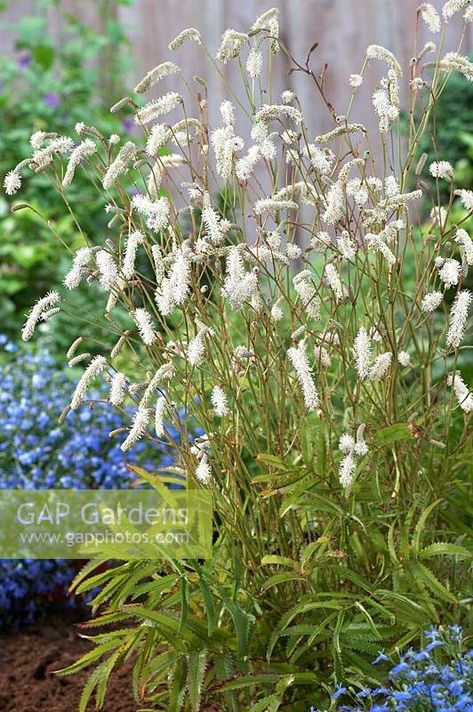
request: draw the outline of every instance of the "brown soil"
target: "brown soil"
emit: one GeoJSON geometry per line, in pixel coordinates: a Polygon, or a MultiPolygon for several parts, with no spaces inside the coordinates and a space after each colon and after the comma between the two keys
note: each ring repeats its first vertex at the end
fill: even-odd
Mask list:
{"type": "MultiPolygon", "coordinates": [[[[82,688],[88,676],[87,670],[67,677],[56,675],[52,672],[69,665],[90,649],[90,644],[77,636],[79,625],[59,619],[53,620],[15,632],[0,638],[0,712],[76,712],[82,688]]],[[[135,712],[138,708],[132,697],[129,670],[124,669],[114,673],[110,679],[104,712],[135,712]]],[[[94,710],[93,700],[88,709],[94,710]]]]}

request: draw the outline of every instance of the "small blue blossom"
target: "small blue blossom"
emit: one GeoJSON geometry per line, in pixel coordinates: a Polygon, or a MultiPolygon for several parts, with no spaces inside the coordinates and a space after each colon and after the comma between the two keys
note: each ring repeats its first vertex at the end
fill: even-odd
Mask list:
{"type": "MultiPolygon", "coordinates": [[[[14,357],[8,355],[15,351],[7,337],[0,335],[0,431],[4,436],[0,445],[0,489],[43,489],[56,488],[79,489],[127,489],[136,478],[126,465],[137,463],[151,471],[173,463],[172,453],[161,447],[157,449],[141,441],[130,451],[125,454],[120,450],[120,439],[108,437],[108,433],[127,424],[125,418],[106,404],[96,403],[91,407],[86,405],[70,413],[62,424],[58,424],[58,416],[69,401],[75,385],[68,373],[57,368],[53,359],[43,352],[36,355],[21,350],[16,352],[14,357]]],[[[77,570],[69,561],[19,560],[0,560],[0,629],[10,625],[31,622],[47,604],[66,600],[68,587],[77,570]]],[[[166,427],[176,441],[180,433],[170,425],[166,427]]]]}
{"type": "Polygon", "coordinates": [[[390,658],[385,654],[384,650],[382,650],[378,652],[378,656],[373,660],[373,664],[378,664],[381,662],[385,661],[389,662],[390,658]]]}
{"type": "MultiPolygon", "coordinates": [[[[401,656],[399,662],[392,667],[387,676],[389,681],[388,685],[372,689],[365,687],[358,691],[347,688],[340,682],[332,696],[333,701],[340,700],[336,707],[329,708],[342,712],[473,712],[473,656],[471,650],[462,653],[463,632],[459,626],[451,626],[446,628],[430,628],[424,634],[429,643],[418,651],[411,648],[401,656]],[[349,704],[350,700],[356,701],[354,706],[349,704]]],[[[375,662],[386,662],[390,658],[381,650],[375,662]]]]}

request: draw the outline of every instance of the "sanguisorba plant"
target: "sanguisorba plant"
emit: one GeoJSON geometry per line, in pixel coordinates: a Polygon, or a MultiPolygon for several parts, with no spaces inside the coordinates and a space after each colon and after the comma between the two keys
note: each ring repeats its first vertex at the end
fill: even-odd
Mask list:
{"type": "MultiPolygon", "coordinates": [[[[288,51],[278,37],[278,10],[268,10],[245,32],[226,30],[214,61],[197,29],[186,29],[169,44],[174,52],[196,41],[220,73],[220,62],[240,65],[244,99],[229,86],[229,98],[220,105],[221,125],[211,126],[205,80],[189,84],[173,61],[158,64],[134,89],[139,96],[173,73],[182,83],[182,94],[172,91],[142,105],[128,96],[111,109],[132,106],[145,143],[105,136],[83,123],[76,126],[80,141],[40,132],[32,135],[33,156],[5,177],[6,193],[16,193],[25,168],[44,172],[64,198],[77,170],[89,173],[111,217],[107,235],[86,234],[64,281],[66,294],[49,293],[33,307],[22,333],[29,340],[37,323],[64,309],[77,321],[78,335],[67,356],[87,364],[69,407],[77,408],[98,379],[110,379],[110,401],[116,408],[135,403],[135,415],[121,447],[126,450],[140,437],[175,447],[178,467],[190,487],[211,490],[214,503],[214,546],[210,560],[126,561],[93,575],[93,563],[77,579],[79,592],[100,585],[93,625],[115,624],[92,637],[97,646],[68,672],[96,665],[81,701],[82,710],[93,691],[100,707],[111,670],[132,658],[134,691],[146,709],[197,710],[211,700],[225,710],[298,710],[327,702],[333,682],[377,677],[371,662],[378,649],[407,645],[430,623],[465,621],[470,587],[468,476],[473,451],[468,426],[473,400],[460,370],[468,355],[465,337],[471,294],[464,285],[473,259],[473,242],[462,226],[449,223],[451,204],[459,199],[472,215],[473,192],[456,190],[451,164],[441,159],[430,165],[430,174],[450,187],[450,199],[444,206],[416,185],[423,164],[416,148],[449,72],[458,71],[473,81],[473,64],[458,51],[445,53],[443,35],[449,17],[464,9],[466,23],[473,19],[469,1],[448,0],[441,18],[428,2],[417,13],[440,39],[418,50],[406,73],[389,50],[371,44],[360,72],[350,77],[352,93],[347,113],[333,117],[333,129],[317,137],[305,120],[297,97],[289,89],[276,101],[271,94],[271,54],[288,51]],[[90,311],[103,326],[103,340],[92,344],[68,293],[83,282],[100,284],[105,300],[90,311]],[[373,136],[351,118],[367,66],[382,75],[372,99],[380,130],[373,136]],[[429,223],[419,224],[421,199],[432,202],[429,223]],[[406,133],[399,130],[400,97],[406,92],[406,133]],[[193,442],[187,434],[188,418],[205,432],[193,442]],[[168,423],[182,433],[178,443],[171,438],[168,423]]],[[[307,66],[296,64],[314,84],[314,92],[332,113],[318,76],[307,66]]]]}

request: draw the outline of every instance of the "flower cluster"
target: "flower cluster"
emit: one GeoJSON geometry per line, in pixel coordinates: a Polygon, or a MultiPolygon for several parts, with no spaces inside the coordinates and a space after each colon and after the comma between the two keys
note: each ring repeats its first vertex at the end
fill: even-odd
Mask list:
{"type": "MultiPolygon", "coordinates": [[[[433,627],[425,632],[425,636],[428,641],[424,647],[417,651],[411,648],[400,657],[396,663],[382,650],[372,663],[377,664],[392,664],[387,676],[386,684],[376,688],[363,688],[357,691],[340,684],[332,697],[335,706],[329,708],[342,712],[391,712],[473,712],[473,650],[465,650],[462,630],[457,626],[450,626],[444,629],[433,627]],[[341,703],[350,698],[354,700],[354,704],[341,703]]],[[[315,708],[311,708],[312,712],[316,712],[315,708]]]]}
{"type": "MultiPolygon", "coordinates": [[[[127,467],[127,463],[139,463],[147,469],[169,466],[173,460],[164,448],[154,452],[141,441],[125,456],[117,441],[109,438],[109,432],[122,427],[126,421],[125,417],[98,402],[91,407],[85,406],[69,414],[63,423],[58,423],[58,418],[70,396],[73,386],[70,375],[58,369],[53,359],[46,353],[31,354],[22,351],[5,337],[0,336],[0,430],[3,435],[0,444],[0,489],[46,489],[50,488],[79,489],[115,489],[128,488],[135,477],[127,467]]],[[[30,621],[47,602],[66,599],[67,586],[71,583],[75,570],[68,561],[19,560],[15,561],[0,561],[0,626],[30,621]]],[[[96,399],[103,398],[103,394],[97,393],[96,399]]]]}

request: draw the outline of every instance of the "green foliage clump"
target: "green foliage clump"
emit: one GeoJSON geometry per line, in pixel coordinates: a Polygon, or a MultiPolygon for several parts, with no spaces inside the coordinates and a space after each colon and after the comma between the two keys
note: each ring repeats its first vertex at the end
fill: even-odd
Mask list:
{"type": "MultiPolygon", "coordinates": [[[[88,27],[72,16],[63,14],[64,27],[59,39],[51,32],[46,14],[40,10],[36,16],[23,16],[13,27],[3,23],[15,36],[14,53],[0,57],[1,90],[0,95],[0,173],[2,177],[16,164],[31,154],[30,137],[34,131],[49,131],[73,135],[76,122],[92,123],[106,135],[121,129],[122,122],[108,111],[105,102],[120,95],[122,68],[117,65],[128,42],[120,26],[109,18],[105,35],[88,27]],[[108,86],[103,86],[103,65],[107,68],[108,86]]],[[[66,269],[63,252],[58,248],[61,241],[72,252],[82,241],[81,231],[90,234],[105,232],[107,221],[94,185],[78,172],[77,179],[68,194],[69,207],[65,211],[63,198],[50,190],[50,183],[42,173],[33,176],[29,182],[28,203],[33,209],[21,211],[14,216],[9,212],[10,202],[0,197],[0,318],[4,332],[14,338],[30,304],[61,279],[66,269]]],[[[49,340],[49,347],[58,350],[68,341],[67,320],[63,320],[49,340]]],[[[100,0],[100,6],[105,18],[113,3],[100,0]]],[[[58,3],[42,3],[44,7],[58,3]]]]}

